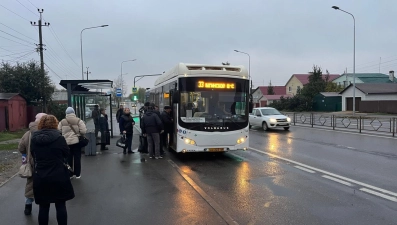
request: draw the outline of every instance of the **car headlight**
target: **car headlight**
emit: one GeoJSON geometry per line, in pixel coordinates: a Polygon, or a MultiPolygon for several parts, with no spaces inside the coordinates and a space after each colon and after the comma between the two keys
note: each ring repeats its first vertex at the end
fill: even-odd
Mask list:
{"type": "Polygon", "coordinates": [[[268,120],[272,123],[277,123],[277,120],[273,118],[271,118],[268,120]]]}
{"type": "Polygon", "coordinates": [[[191,139],[185,138],[184,140],[186,144],[195,145],[196,144],[195,141],[191,139]]]}
{"type": "Polygon", "coordinates": [[[291,118],[288,117],[287,120],[289,122],[291,122],[291,118]]]}
{"type": "Polygon", "coordinates": [[[244,143],[246,139],[245,138],[241,138],[237,140],[237,144],[239,144],[244,143]]]}

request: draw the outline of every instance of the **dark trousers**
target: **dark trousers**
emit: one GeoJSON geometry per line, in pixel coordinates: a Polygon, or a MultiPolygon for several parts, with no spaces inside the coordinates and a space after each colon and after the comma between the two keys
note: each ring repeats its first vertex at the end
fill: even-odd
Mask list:
{"type": "Polygon", "coordinates": [[[98,138],[99,126],[99,124],[98,123],[94,123],[95,129],[95,137],[98,138]]]}
{"type": "Polygon", "coordinates": [[[80,176],[81,174],[81,146],[80,148],[78,142],[77,144],[69,145],[70,151],[69,157],[68,160],[69,165],[72,167],[74,172],[73,175],[80,176]]]}
{"type": "Polygon", "coordinates": [[[172,143],[172,133],[170,132],[165,132],[163,133],[162,134],[161,139],[162,145],[163,147],[168,148],[172,143]]]}
{"type": "Polygon", "coordinates": [[[121,123],[119,123],[119,126],[120,134],[122,134],[123,130],[121,123]]]}
{"type": "Polygon", "coordinates": [[[124,152],[127,148],[129,153],[130,152],[132,151],[132,144],[133,134],[126,134],[126,147],[124,148],[124,152]]]}
{"type": "MultiPolygon", "coordinates": [[[[58,225],[67,225],[67,212],[65,202],[59,202],[55,203],[56,210],[56,214],[58,225]]],[[[38,217],[39,225],[48,225],[49,217],[50,204],[40,204],[39,207],[39,212],[38,217]]]]}

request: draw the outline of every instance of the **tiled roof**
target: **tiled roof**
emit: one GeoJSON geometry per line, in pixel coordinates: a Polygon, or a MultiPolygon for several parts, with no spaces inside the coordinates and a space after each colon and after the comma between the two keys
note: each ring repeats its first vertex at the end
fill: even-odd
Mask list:
{"type": "MultiPolygon", "coordinates": [[[[295,76],[303,85],[305,85],[309,83],[309,76],[312,74],[294,74],[291,76],[295,76]]],[[[327,81],[331,81],[341,76],[338,74],[329,74],[329,80],[327,81]]],[[[325,81],[327,75],[325,75],[323,74],[322,76],[325,81]]]]}
{"type": "MultiPolygon", "coordinates": [[[[284,86],[273,86],[273,90],[275,95],[282,95],[286,94],[286,87],[284,86]]],[[[268,91],[268,86],[260,86],[258,87],[263,95],[267,95],[268,91]]]]}
{"type": "MultiPolygon", "coordinates": [[[[397,83],[356,83],[356,88],[361,91],[367,95],[374,94],[397,94],[397,83]]],[[[346,90],[354,85],[352,84],[351,84],[341,92],[339,93],[341,94],[346,90]]]]}
{"type": "MultiPolygon", "coordinates": [[[[380,73],[357,73],[354,75],[364,83],[391,83],[393,82],[389,79],[389,75],[384,74],[380,73]]],[[[342,74],[342,76],[353,76],[353,74],[352,73],[348,73],[346,74],[342,74]]],[[[394,77],[394,82],[397,83],[397,79],[395,78],[394,77]]]]}

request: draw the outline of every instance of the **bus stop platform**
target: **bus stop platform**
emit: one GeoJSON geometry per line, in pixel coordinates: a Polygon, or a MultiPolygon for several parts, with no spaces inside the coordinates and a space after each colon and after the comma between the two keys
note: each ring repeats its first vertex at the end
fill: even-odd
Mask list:
{"type": "MultiPolygon", "coordinates": [[[[139,132],[135,130],[133,141],[134,154],[122,155],[122,149],[115,145],[119,137],[118,135],[111,139],[109,150],[103,151],[95,156],[88,156],[82,155],[82,174],[81,179],[73,179],[72,182],[76,197],[66,203],[68,212],[68,224],[74,225],[91,224],[99,225],[120,224],[140,224],[225,224],[225,222],[209,204],[189,185],[172,165],[170,158],[176,158],[175,153],[169,153],[162,159],[149,159],[148,154],[141,154],[137,152],[139,132]],[[145,157],[146,161],[141,162],[141,158],[145,157]]],[[[23,225],[38,224],[38,205],[33,203],[32,215],[24,216],[24,207],[25,201],[24,192],[26,180],[16,176],[0,188],[0,225],[23,225]]],[[[51,204],[49,224],[57,224],[55,205],[51,204]]]]}

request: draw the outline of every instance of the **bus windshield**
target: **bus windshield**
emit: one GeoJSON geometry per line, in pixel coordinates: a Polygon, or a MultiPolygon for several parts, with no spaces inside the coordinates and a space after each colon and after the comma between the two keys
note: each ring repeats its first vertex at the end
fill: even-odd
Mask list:
{"type": "Polygon", "coordinates": [[[180,95],[179,114],[179,123],[182,127],[193,130],[210,131],[228,131],[241,129],[248,126],[248,98],[249,84],[247,80],[243,79],[204,77],[190,77],[188,78],[181,78],[179,84],[180,95]]]}

